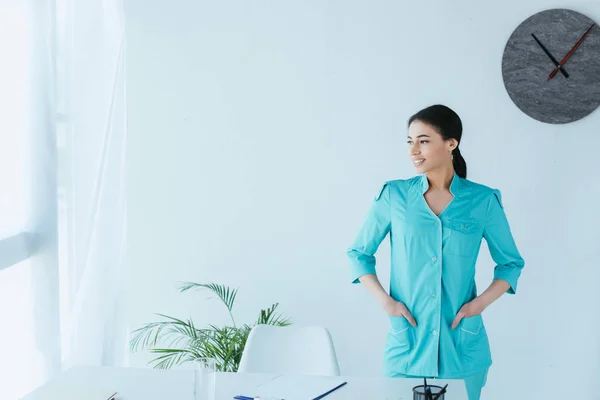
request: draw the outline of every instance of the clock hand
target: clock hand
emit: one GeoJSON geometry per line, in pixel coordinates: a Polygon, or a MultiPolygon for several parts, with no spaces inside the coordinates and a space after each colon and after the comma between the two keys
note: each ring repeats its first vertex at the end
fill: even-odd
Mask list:
{"type": "Polygon", "coordinates": [[[532,32],[532,36],[545,53],[551,60],[554,64],[561,72],[567,79],[569,76],[567,72],[564,69],[540,41],[532,32]]]}
{"type": "Polygon", "coordinates": [[[553,78],[556,73],[557,73],[558,69],[562,68],[562,65],[564,65],[570,57],[588,35],[591,31],[595,24],[592,24],[592,25],[579,40],[575,45],[563,59],[560,63],[560,66],[557,66],[549,76],[546,81],[548,81],[553,78]]]}

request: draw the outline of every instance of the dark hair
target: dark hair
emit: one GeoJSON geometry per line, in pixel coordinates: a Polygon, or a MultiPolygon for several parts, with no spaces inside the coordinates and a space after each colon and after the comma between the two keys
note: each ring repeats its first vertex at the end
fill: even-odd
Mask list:
{"type": "MultiPolygon", "coordinates": [[[[462,135],[462,123],[460,117],[451,109],[443,105],[433,105],[418,112],[409,119],[408,125],[415,121],[419,121],[427,124],[431,126],[446,140],[451,139],[455,139],[460,143],[462,135]]],[[[457,146],[452,152],[454,169],[458,176],[465,179],[467,175],[467,168],[466,163],[457,146]]]]}

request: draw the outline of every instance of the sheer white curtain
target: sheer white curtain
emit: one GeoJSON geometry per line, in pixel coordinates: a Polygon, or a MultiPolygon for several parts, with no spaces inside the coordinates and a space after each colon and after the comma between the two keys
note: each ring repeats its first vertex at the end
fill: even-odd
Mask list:
{"type": "Polygon", "coordinates": [[[126,231],[125,167],[126,126],[125,113],[125,32],[122,0],[57,0],[58,25],[57,63],[59,72],[58,107],[59,158],[62,162],[59,171],[59,187],[61,298],[62,358],[64,369],[76,364],[97,365],[124,365],[127,361],[127,338],[125,294],[125,243],[126,231]]]}
{"type": "Polygon", "coordinates": [[[15,399],[60,369],[59,310],[59,288],[57,255],[56,144],[53,92],[54,6],[50,0],[3,0],[0,4],[0,115],[0,322],[0,399],[15,399]]]}
{"type": "Polygon", "coordinates": [[[125,239],[125,71],[124,24],[121,0],[1,0],[0,6],[0,217],[0,399],[16,399],[44,382],[62,369],[78,364],[97,365],[123,365],[127,357],[127,335],[124,298],[125,239]]]}

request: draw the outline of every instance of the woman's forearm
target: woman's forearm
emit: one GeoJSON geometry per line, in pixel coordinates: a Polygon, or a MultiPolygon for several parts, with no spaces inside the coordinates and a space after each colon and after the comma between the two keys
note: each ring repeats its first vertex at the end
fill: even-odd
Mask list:
{"type": "Polygon", "coordinates": [[[486,308],[500,297],[510,288],[510,284],[506,281],[502,279],[494,279],[488,288],[482,293],[478,296],[477,301],[482,303],[483,308],[486,308]]]}
{"type": "Polygon", "coordinates": [[[358,279],[371,295],[379,304],[382,308],[386,309],[386,304],[388,304],[392,299],[385,290],[382,286],[375,274],[365,274],[358,279]]]}

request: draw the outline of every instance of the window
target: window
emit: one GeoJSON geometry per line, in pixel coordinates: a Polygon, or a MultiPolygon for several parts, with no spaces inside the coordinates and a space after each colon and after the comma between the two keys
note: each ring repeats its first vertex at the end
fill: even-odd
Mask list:
{"type": "Polygon", "coordinates": [[[58,269],[56,259],[56,148],[52,92],[52,53],[51,38],[53,11],[53,1],[40,0],[3,0],[0,4],[0,52],[2,59],[0,66],[0,318],[2,322],[0,333],[0,353],[3,361],[0,365],[0,399],[19,398],[43,382],[49,373],[60,367],[58,303],[58,269]]]}
{"type": "Polygon", "coordinates": [[[0,270],[23,260],[28,256],[25,232],[29,221],[27,210],[31,208],[30,198],[32,181],[31,166],[30,124],[31,94],[31,40],[27,22],[27,6],[16,1],[12,1],[2,7],[0,14],[0,52],[4,61],[0,64],[0,219],[0,270]]]}

